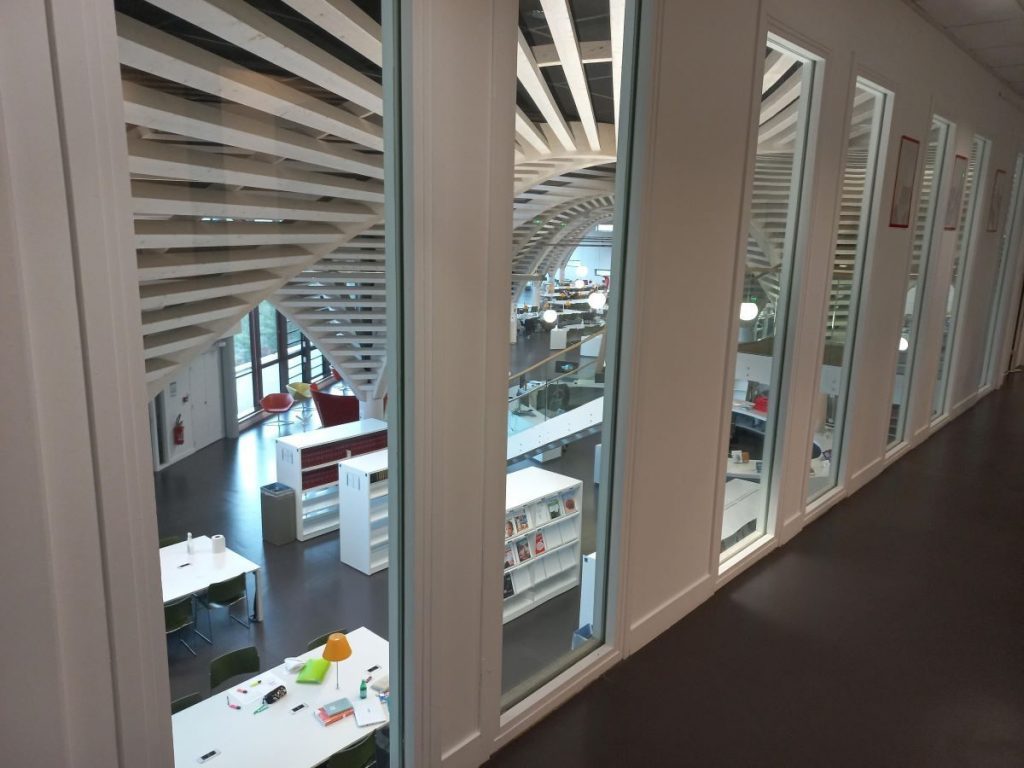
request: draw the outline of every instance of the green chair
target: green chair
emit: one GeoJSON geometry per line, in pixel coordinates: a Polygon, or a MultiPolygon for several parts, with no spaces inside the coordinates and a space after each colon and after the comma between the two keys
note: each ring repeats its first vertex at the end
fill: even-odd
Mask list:
{"type": "Polygon", "coordinates": [[[180,698],[171,702],[171,715],[175,714],[193,705],[199,703],[202,699],[200,692],[194,692],[180,698]]]}
{"type": "Polygon", "coordinates": [[[229,679],[242,675],[254,674],[260,672],[260,661],[257,649],[251,645],[225,654],[212,660],[209,665],[211,693],[229,679]]]}
{"type": "Polygon", "coordinates": [[[159,540],[159,547],[162,548],[176,544],[182,543],[186,540],[185,537],[178,535],[172,535],[168,536],[162,537],[159,540]]]}
{"type": "Polygon", "coordinates": [[[246,575],[243,573],[229,579],[210,585],[204,594],[199,595],[199,600],[207,610],[208,620],[209,641],[212,642],[213,637],[211,608],[227,608],[229,617],[247,629],[251,626],[248,619],[249,615],[246,575]],[[246,621],[244,622],[231,614],[231,606],[244,600],[246,609],[246,621]]]}
{"type": "Polygon", "coordinates": [[[325,645],[329,636],[335,633],[339,633],[348,634],[349,630],[345,629],[339,629],[327,633],[311,641],[307,645],[307,650],[312,651],[321,646],[325,645]]]}
{"type": "Polygon", "coordinates": [[[376,764],[376,750],[373,733],[371,733],[358,742],[337,752],[326,761],[316,768],[368,768],[376,764]]]}
{"type": "MultiPolygon", "coordinates": [[[[191,595],[164,605],[165,623],[165,632],[168,636],[174,633],[180,632],[190,628],[195,632],[195,613],[191,595]]],[[[195,651],[179,634],[178,639],[192,655],[197,656],[195,651]]]]}

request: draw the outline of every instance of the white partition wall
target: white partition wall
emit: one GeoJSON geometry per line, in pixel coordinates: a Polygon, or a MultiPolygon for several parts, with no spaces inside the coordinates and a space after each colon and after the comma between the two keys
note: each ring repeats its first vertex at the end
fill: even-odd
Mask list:
{"type": "MultiPolygon", "coordinates": [[[[405,181],[390,240],[403,267],[402,312],[389,308],[389,321],[405,329],[399,380],[405,395],[388,413],[408,430],[400,461],[391,453],[392,482],[401,474],[404,529],[390,556],[404,558],[401,664],[405,671],[400,727],[406,765],[473,766],[628,654],[637,651],[743,571],[940,428],[929,419],[958,232],[937,231],[922,295],[914,376],[906,395],[905,445],[887,456],[886,446],[913,231],[887,225],[901,134],[926,141],[934,114],[950,121],[953,153],[967,154],[975,134],[990,141],[989,169],[1011,172],[1024,143],[1024,114],[1006,88],[900,0],[723,0],[713,3],[642,0],[635,91],[622,87],[636,114],[630,205],[622,236],[630,261],[623,300],[620,406],[615,445],[604,444],[603,482],[610,482],[608,634],[604,646],[533,693],[517,710],[501,715],[502,548],[492,521],[505,507],[508,349],[518,2],[402,1],[400,19],[402,108],[401,153],[388,160],[405,181]],[[720,570],[723,486],[745,257],[756,137],[769,32],[815,57],[817,73],[788,321],[777,389],[779,435],[766,526],[757,545],[720,570]],[[864,267],[847,406],[845,453],[837,490],[808,509],[807,451],[815,432],[813,404],[821,388],[821,349],[851,98],[858,76],[892,93],[890,138],[880,154],[873,254],[864,267]]],[[[138,283],[131,254],[131,214],[112,3],[107,0],[14,0],[0,32],[0,237],[4,276],[0,314],[5,386],[20,397],[5,406],[2,479],[35,514],[12,516],[1,562],[6,581],[36,586],[10,595],[17,621],[0,635],[4,658],[44,657],[54,663],[11,669],[21,709],[1,724],[5,755],[12,763],[133,768],[171,765],[167,690],[146,430],[138,283]]],[[[1022,274],[1021,243],[1012,238],[1005,269],[1000,267],[1000,233],[984,226],[995,179],[979,174],[980,224],[970,240],[948,380],[951,419],[977,401],[994,294],[1007,296],[991,344],[1008,350],[1022,274]]],[[[622,20],[634,3],[612,1],[609,10],[622,20]]],[[[923,172],[915,168],[915,204],[923,172]]]]}

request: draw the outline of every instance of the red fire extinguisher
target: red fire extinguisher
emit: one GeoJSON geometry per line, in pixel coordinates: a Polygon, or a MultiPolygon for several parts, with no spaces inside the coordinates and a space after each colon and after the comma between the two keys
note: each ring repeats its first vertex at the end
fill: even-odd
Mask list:
{"type": "Polygon", "coordinates": [[[176,417],[176,421],[172,431],[173,439],[173,443],[176,445],[183,445],[185,441],[185,428],[180,414],[176,417]]]}

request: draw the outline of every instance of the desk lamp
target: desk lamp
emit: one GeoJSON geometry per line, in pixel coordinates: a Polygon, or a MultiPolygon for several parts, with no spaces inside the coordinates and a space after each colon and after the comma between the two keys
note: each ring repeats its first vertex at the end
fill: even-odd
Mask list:
{"type": "Polygon", "coordinates": [[[340,681],[338,667],[337,663],[348,659],[352,654],[352,650],[346,635],[343,633],[332,633],[328,638],[324,649],[323,656],[324,659],[334,663],[336,672],[336,688],[340,690],[340,681]]]}

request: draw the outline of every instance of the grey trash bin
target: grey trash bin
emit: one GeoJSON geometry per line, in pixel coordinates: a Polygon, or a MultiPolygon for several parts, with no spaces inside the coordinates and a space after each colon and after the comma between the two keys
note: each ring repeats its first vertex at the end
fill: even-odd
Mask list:
{"type": "Polygon", "coordinates": [[[295,490],[281,483],[273,483],[261,487],[261,510],[264,541],[277,545],[283,545],[296,540],[295,490]]]}

